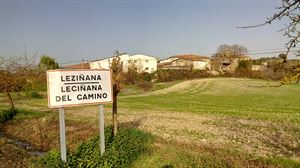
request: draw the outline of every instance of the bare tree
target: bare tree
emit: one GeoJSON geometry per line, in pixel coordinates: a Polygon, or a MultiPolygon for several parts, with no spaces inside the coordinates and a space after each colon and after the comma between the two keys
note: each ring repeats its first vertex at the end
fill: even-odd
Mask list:
{"type": "Polygon", "coordinates": [[[117,96],[123,87],[125,81],[125,77],[123,71],[123,64],[119,56],[120,55],[118,51],[115,51],[113,61],[112,59],[111,67],[113,74],[112,78],[113,84],[113,104],[112,108],[113,126],[113,135],[115,136],[117,133],[117,96]]]}
{"type": "Polygon", "coordinates": [[[36,68],[33,63],[33,60],[29,60],[25,57],[26,58],[14,58],[6,59],[2,57],[0,57],[0,92],[4,92],[9,102],[11,110],[15,110],[15,105],[12,96],[11,97],[11,92],[18,91],[22,90],[26,85],[30,85],[38,72],[34,69],[36,68]]]}
{"type": "MultiPolygon", "coordinates": [[[[286,84],[288,84],[294,81],[298,81],[298,79],[300,75],[300,69],[299,65],[296,67],[287,67],[283,65],[286,64],[287,60],[287,56],[290,52],[292,48],[296,48],[299,42],[300,38],[300,32],[299,28],[300,18],[300,0],[282,0],[281,6],[276,8],[277,11],[276,11],[272,17],[267,18],[267,20],[263,23],[255,25],[249,26],[237,27],[240,28],[251,28],[263,26],[270,24],[277,21],[280,22],[286,23],[288,24],[284,24],[283,28],[278,31],[284,32],[283,35],[287,37],[288,41],[285,45],[287,49],[287,50],[284,57],[284,55],[279,55],[280,58],[282,58],[282,62],[281,62],[277,65],[274,67],[278,67],[283,70],[284,76],[282,80],[281,79],[281,83],[286,84]]],[[[300,51],[296,52],[296,56],[300,56],[300,51]]]]}
{"type": "Polygon", "coordinates": [[[239,45],[236,44],[232,45],[222,44],[224,45],[220,45],[217,50],[216,54],[213,55],[213,57],[217,57],[230,58],[234,58],[242,56],[247,54],[248,51],[246,47],[239,45]]]}
{"type": "MultiPolygon", "coordinates": [[[[270,24],[274,22],[279,21],[284,23],[288,23],[289,24],[284,24],[283,28],[279,30],[284,32],[283,36],[287,36],[288,40],[286,44],[287,51],[286,54],[287,56],[291,49],[297,47],[298,42],[299,44],[300,36],[299,24],[300,22],[300,0],[282,0],[281,6],[276,8],[277,11],[276,11],[272,17],[267,18],[267,20],[263,23],[255,25],[238,27],[239,28],[251,28],[263,26],[270,24]]],[[[299,56],[299,51],[298,54],[299,56]]]]}
{"type": "Polygon", "coordinates": [[[219,46],[215,54],[212,55],[213,60],[212,61],[212,69],[222,72],[223,71],[222,68],[223,63],[228,63],[228,64],[232,63],[234,59],[239,58],[246,55],[248,51],[246,47],[239,45],[236,44],[232,45],[231,45],[224,44],[219,46]]]}

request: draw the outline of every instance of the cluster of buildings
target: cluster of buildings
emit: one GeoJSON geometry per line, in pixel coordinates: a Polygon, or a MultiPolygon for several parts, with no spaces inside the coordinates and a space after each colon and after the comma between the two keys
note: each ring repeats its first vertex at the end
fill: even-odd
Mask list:
{"type": "MultiPolygon", "coordinates": [[[[118,55],[120,60],[123,64],[123,72],[127,72],[129,68],[133,68],[139,72],[146,72],[150,73],[154,72],[159,69],[166,69],[187,70],[194,69],[201,70],[212,71],[213,60],[211,58],[204,56],[191,54],[181,55],[175,55],[170,57],[166,59],[159,60],[158,58],[151,56],[142,54],[129,55],[125,53],[118,55]]],[[[109,69],[112,63],[113,57],[108,58],[90,61],[88,63],[84,63],[66,66],[63,68],[68,69],[109,69]]],[[[240,60],[250,60],[249,56],[243,56],[229,60],[222,60],[222,63],[220,65],[221,70],[227,70],[233,69],[237,67],[240,60]]]]}
{"type": "MultiPolygon", "coordinates": [[[[160,60],[155,57],[143,54],[129,55],[125,53],[118,55],[120,60],[123,64],[123,70],[126,72],[128,68],[132,67],[139,72],[146,72],[151,73],[159,69],[181,69],[185,70],[188,69],[211,70],[211,63],[210,65],[211,60],[209,57],[197,55],[189,54],[191,55],[178,55],[172,56],[166,59],[160,60]]],[[[90,61],[87,63],[83,63],[65,66],[64,65],[64,69],[109,69],[111,65],[112,61],[114,57],[110,57],[108,58],[90,61]]]]}

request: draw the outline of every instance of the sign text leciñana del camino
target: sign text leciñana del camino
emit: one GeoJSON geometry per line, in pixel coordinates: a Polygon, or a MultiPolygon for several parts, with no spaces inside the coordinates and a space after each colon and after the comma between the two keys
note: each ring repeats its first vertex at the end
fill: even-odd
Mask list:
{"type": "Polygon", "coordinates": [[[112,93],[111,74],[111,70],[51,70],[47,71],[48,91],[48,106],[51,108],[55,108],[85,104],[101,104],[108,103],[112,102],[112,93]]]}

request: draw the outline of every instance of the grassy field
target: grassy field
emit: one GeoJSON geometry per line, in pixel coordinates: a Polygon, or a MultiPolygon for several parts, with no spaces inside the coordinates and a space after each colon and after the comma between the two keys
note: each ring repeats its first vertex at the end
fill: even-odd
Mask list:
{"type": "MultiPolygon", "coordinates": [[[[126,88],[119,97],[119,125],[123,127],[134,126],[157,137],[151,151],[138,159],[133,167],[171,167],[298,167],[300,158],[300,84],[277,87],[278,83],[261,80],[234,78],[212,78],[161,84],[156,84],[151,91],[145,92],[133,86],[126,88]]],[[[28,99],[19,94],[14,94],[17,108],[30,110],[26,113],[18,114],[15,119],[2,127],[5,133],[29,142],[36,142],[36,146],[41,146],[46,150],[58,148],[58,112],[47,108],[47,98],[33,99],[28,99]],[[40,133],[44,130],[49,133],[40,137],[40,133]]],[[[68,147],[73,148],[90,137],[98,134],[98,110],[97,106],[70,107],[66,109],[68,147]]],[[[111,120],[111,106],[106,104],[106,124],[109,125],[111,120]]],[[[0,93],[0,109],[6,109],[8,105],[0,93]]]]}
{"type": "MultiPolygon", "coordinates": [[[[134,109],[152,109],[182,112],[188,112],[196,114],[208,114],[226,116],[232,116],[253,119],[272,120],[282,122],[291,122],[300,123],[300,98],[299,93],[300,89],[299,85],[294,85],[284,86],[276,88],[272,87],[266,87],[262,88],[256,87],[250,87],[244,84],[249,84],[252,86],[261,86],[268,85],[266,81],[243,79],[201,79],[203,80],[186,81],[165,89],[146,94],[143,96],[140,95],[120,98],[120,106],[125,108],[134,109]]],[[[276,83],[268,83],[271,85],[276,85],[276,83]]]]}

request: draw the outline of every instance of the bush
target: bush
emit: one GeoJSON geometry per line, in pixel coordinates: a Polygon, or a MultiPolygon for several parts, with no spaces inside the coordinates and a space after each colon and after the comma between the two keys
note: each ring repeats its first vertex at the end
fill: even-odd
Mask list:
{"type": "Polygon", "coordinates": [[[118,133],[109,147],[109,150],[105,153],[100,161],[100,163],[99,167],[129,167],[132,162],[138,158],[141,154],[147,150],[150,144],[151,140],[151,136],[139,130],[130,128],[132,129],[124,129],[119,132],[118,133]]]}
{"type": "Polygon", "coordinates": [[[241,62],[240,60],[237,68],[236,71],[239,72],[246,72],[251,71],[251,68],[252,64],[250,60],[242,60],[241,62]]]}
{"type": "Polygon", "coordinates": [[[0,114],[0,123],[3,123],[7,121],[12,119],[17,113],[17,110],[10,109],[8,110],[2,110],[0,114]]]}
{"type": "Polygon", "coordinates": [[[37,160],[32,160],[32,164],[31,167],[34,168],[59,168],[64,167],[64,163],[61,160],[61,156],[59,151],[57,150],[50,150],[44,157],[37,160]]]}
{"type": "Polygon", "coordinates": [[[145,91],[147,91],[151,89],[153,87],[153,83],[149,81],[140,81],[137,86],[141,88],[145,91]]]}
{"type": "Polygon", "coordinates": [[[209,77],[211,75],[205,71],[201,70],[193,69],[195,70],[184,70],[166,69],[160,69],[162,70],[158,70],[157,73],[158,82],[168,82],[178,80],[194,79],[197,78],[209,77]]]}
{"type": "Polygon", "coordinates": [[[105,146],[106,150],[103,156],[100,156],[99,141],[99,136],[95,137],[87,142],[83,143],[79,146],[75,152],[68,153],[67,159],[67,163],[63,164],[60,159],[60,155],[58,151],[52,151],[44,157],[33,162],[32,163],[32,167],[111,167],[129,167],[143,152],[147,150],[151,142],[151,135],[145,133],[139,130],[131,128],[123,129],[119,130],[118,134],[113,139],[112,135],[112,131],[111,127],[105,128],[105,146]]]}
{"type": "Polygon", "coordinates": [[[136,84],[140,82],[138,81],[153,81],[151,80],[155,79],[155,73],[151,73],[145,72],[138,73],[137,71],[132,69],[128,69],[128,70],[125,74],[125,83],[128,84],[136,84]]]}
{"type": "Polygon", "coordinates": [[[31,90],[27,90],[29,91],[25,91],[25,96],[29,98],[41,98],[42,97],[37,91],[31,90]]]}

